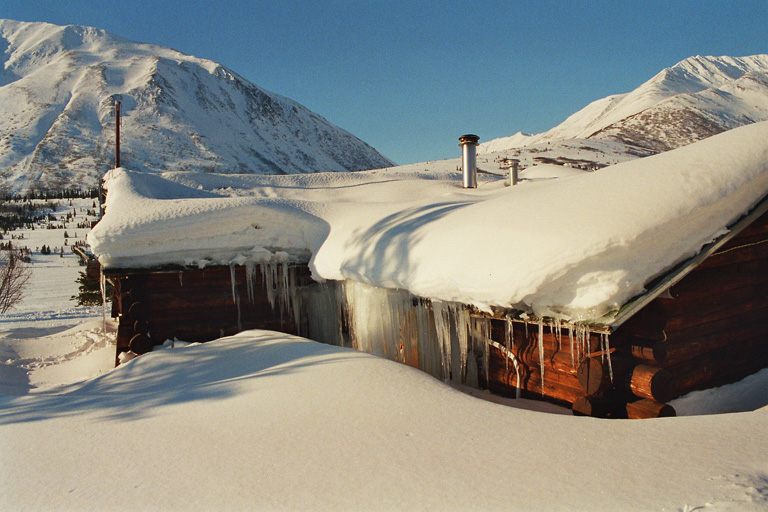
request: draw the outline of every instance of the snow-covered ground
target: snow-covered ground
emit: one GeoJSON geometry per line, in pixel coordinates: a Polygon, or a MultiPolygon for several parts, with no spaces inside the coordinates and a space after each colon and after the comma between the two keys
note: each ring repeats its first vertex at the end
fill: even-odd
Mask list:
{"type": "Polygon", "coordinates": [[[107,370],[114,364],[114,351],[103,334],[102,308],[78,307],[70,298],[78,292],[76,280],[83,267],[78,264],[78,258],[71,250],[71,244],[83,239],[87,230],[76,225],[88,221],[87,210],[93,210],[93,199],[72,199],[49,201],[59,205],[54,215],[58,220],[55,224],[62,225],[67,214],[75,211],[76,215],[64,229],[47,229],[39,225],[34,229],[19,229],[9,233],[4,242],[11,242],[16,248],[27,247],[32,250],[32,275],[22,302],[0,317],[0,384],[3,394],[23,394],[34,388],[80,380],[107,370]],[[52,254],[40,254],[40,247],[51,246],[52,254]],[[70,237],[64,245],[64,232],[70,237]],[[86,359],[80,357],[87,354],[93,356],[86,359]]]}
{"type": "MultiPolygon", "coordinates": [[[[0,318],[0,510],[456,510],[765,511],[768,499],[768,369],[734,385],[683,397],[672,404],[680,413],[708,415],[648,420],[602,420],[564,415],[544,404],[465,394],[414,369],[362,353],[273,332],[251,331],[210,343],[156,351],[113,369],[114,347],[104,334],[100,308],[75,308],[68,298],[76,292],[77,262],[70,256],[36,257],[29,295],[19,309],[0,318]]],[[[60,245],[61,231],[24,232],[31,245],[60,245]]]]}

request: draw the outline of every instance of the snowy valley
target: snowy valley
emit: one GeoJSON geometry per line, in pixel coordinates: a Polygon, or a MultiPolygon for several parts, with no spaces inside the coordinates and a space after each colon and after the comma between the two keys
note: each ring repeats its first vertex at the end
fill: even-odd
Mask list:
{"type": "MultiPolygon", "coordinates": [[[[96,205],[91,198],[31,199],[42,215],[39,223],[8,229],[0,242],[29,249],[31,276],[24,299],[0,318],[0,510],[502,510],[765,511],[768,501],[768,368],[733,384],[688,394],[671,402],[679,417],[641,420],[606,420],[572,415],[569,409],[539,401],[503,398],[369,354],[269,330],[248,330],[203,344],[175,338],[115,367],[116,323],[110,317],[110,305],[76,307],[77,279],[84,268],[70,248],[85,237],[105,268],[230,267],[234,301],[234,267],[295,258],[307,265],[316,281],[347,281],[373,317],[398,292],[407,306],[417,295],[446,305],[458,300],[485,312],[499,306],[570,322],[599,320],[618,311],[664,271],[697,253],[763,198],[768,184],[768,121],[768,84],[768,57],[693,57],[663,71],[634,91],[596,101],[546,133],[487,141],[480,146],[478,189],[461,189],[458,158],[397,167],[370,146],[287,98],[269,93],[220,65],[157,46],[127,41],[97,29],[0,20],[0,195],[60,188],[89,189],[105,175],[108,190],[106,215],[93,230],[83,227],[96,220],[96,205]],[[123,168],[111,170],[114,99],[125,108],[123,168]],[[499,167],[505,157],[522,161],[521,184],[511,188],[499,167]]],[[[371,322],[362,314],[357,320],[362,345],[371,322]]]]}

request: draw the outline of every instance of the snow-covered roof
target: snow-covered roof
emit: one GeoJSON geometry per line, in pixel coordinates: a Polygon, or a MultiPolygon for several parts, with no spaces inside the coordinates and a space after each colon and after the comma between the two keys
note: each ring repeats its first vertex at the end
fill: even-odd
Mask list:
{"type": "Polygon", "coordinates": [[[599,319],[643,292],[647,282],[696,254],[758,203],[768,193],[768,121],[733,130],[677,150],[608,167],[595,172],[568,172],[559,175],[533,168],[524,171],[522,184],[508,188],[501,177],[481,173],[478,189],[462,189],[455,159],[366,172],[283,176],[230,176],[184,173],[151,175],[120,169],[108,173],[106,215],[87,237],[104,268],[149,267],[165,264],[197,265],[243,263],[248,260],[281,259],[308,260],[315,279],[352,279],[382,287],[407,289],[417,296],[468,303],[485,310],[498,306],[577,321],[599,319]]]}

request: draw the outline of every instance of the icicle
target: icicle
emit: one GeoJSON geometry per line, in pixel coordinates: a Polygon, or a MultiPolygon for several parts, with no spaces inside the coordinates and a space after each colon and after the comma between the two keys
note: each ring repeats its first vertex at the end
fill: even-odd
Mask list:
{"type": "Polygon", "coordinates": [[[183,272],[179,272],[178,275],[179,279],[180,287],[183,287],[183,272]]]}
{"type": "MultiPolygon", "coordinates": [[[[516,386],[515,384],[516,396],[515,396],[518,400],[521,396],[521,392],[520,369],[519,362],[517,358],[513,352],[509,350],[507,346],[503,346],[497,342],[489,340],[487,345],[493,346],[501,351],[505,356],[505,360],[511,360],[515,370],[516,378],[516,386]]],[[[504,374],[508,373],[508,371],[504,374]]]]}
{"type": "Polygon", "coordinates": [[[604,337],[601,334],[600,339],[600,340],[601,362],[604,363],[606,358],[605,341],[604,337]]]}
{"type": "Polygon", "coordinates": [[[267,298],[270,305],[274,311],[275,306],[274,281],[272,271],[272,265],[269,263],[260,263],[259,268],[262,275],[262,283],[266,290],[267,294],[267,298]]]}
{"type": "Polygon", "coordinates": [[[255,279],[255,270],[254,263],[249,260],[245,262],[246,274],[246,283],[248,298],[251,304],[255,303],[254,281],[255,279]]]}
{"type": "Polygon", "coordinates": [[[607,354],[609,373],[611,383],[613,383],[613,375],[611,358],[610,354],[609,337],[607,333],[601,333],[602,339],[603,348],[606,354],[607,354]]]}
{"type": "Polygon", "coordinates": [[[442,375],[445,382],[451,379],[452,358],[450,313],[446,303],[441,301],[432,301],[437,341],[440,348],[441,356],[442,375]]]}
{"type": "MultiPolygon", "coordinates": [[[[510,317],[506,317],[506,341],[505,346],[508,353],[512,352],[512,348],[514,344],[514,323],[510,317]]],[[[508,372],[508,358],[505,358],[505,372],[508,372]]]]}
{"type": "Polygon", "coordinates": [[[545,358],[543,340],[543,320],[539,318],[538,331],[538,349],[540,362],[540,366],[542,385],[542,393],[543,395],[544,373],[544,360],[545,358]]]}
{"type": "Polygon", "coordinates": [[[285,263],[278,264],[278,268],[281,272],[281,278],[279,287],[280,297],[280,301],[281,323],[283,318],[283,313],[289,314],[291,306],[290,299],[291,287],[289,283],[289,265],[285,263]]]}
{"type": "Polygon", "coordinates": [[[104,273],[100,271],[100,292],[102,300],[102,324],[103,332],[105,335],[107,331],[106,312],[106,301],[107,303],[106,294],[106,278],[104,273]]]}
{"type": "Polygon", "coordinates": [[[234,265],[230,265],[231,286],[232,290],[232,299],[234,304],[237,304],[236,285],[236,272],[235,267],[234,265]]]}
{"type": "Polygon", "coordinates": [[[304,317],[303,310],[304,310],[304,306],[301,301],[301,296],[299,288],[296,284],[295,275],[292,274],[290,284],[291,297],[291,301],[294,317],[294,324],[298,330],[304,317]]]}
{"type": "Polygon", "coordinates": [[[468,342],[469,315],[462,305],[452,304],[451,308],[453,312],[454,319],[454,323],[456,327],[457,337],[459,342],[460,358],[460,365],[459,372],[461,379],[457,382],[461,383],[465,381],[467,360],[469,343],[468,342]]]}
{"type": "Polygon", "coordinates": [[[572,367],[575,367],[576,361],[578,359],[575,359],[574,354],[574,340],[573,331],[575,327],[573,324],[569,324],[568,328],[569,334],[570,347],[572,367]]]}
{"type": "Polygon", "coordinates": [[[241,318],[241,314],[240,299],[239,294],[236,298],[237,314],[237,318],[238,332],[242,332],[243,330],[241,318]]]}
{"type": "Polygon", "coordinates": [[[482,348],[484,352],[484,368],[486,383],[486,389],[490,388],[490,350],[487,344],[491,337],[490,326],[490,320],[486,319],[483,323],[483,341],[482,348]]]}

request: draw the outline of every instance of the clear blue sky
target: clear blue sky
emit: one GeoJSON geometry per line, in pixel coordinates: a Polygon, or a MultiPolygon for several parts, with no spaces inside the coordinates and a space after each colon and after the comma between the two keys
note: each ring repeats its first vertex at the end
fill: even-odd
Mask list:
{"type": "Polygon", "coordinates": [[[369,1],[336,0],[206,1],[165,2],[161,0],[0,0],[0,18],[95,26],[135,41],[155,43],[219,62],[262,87],[295,100],[372,145],[399,164],[459,156],[458,135],[475,132],[484,141],[520,132],[537,133],[551,128],[593,100],[634,89],[662,69],[692,55],[750,55],[768,52],[768,0],[524,1],[369,1]]]}

